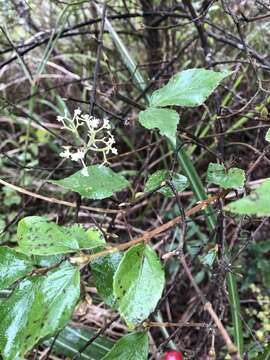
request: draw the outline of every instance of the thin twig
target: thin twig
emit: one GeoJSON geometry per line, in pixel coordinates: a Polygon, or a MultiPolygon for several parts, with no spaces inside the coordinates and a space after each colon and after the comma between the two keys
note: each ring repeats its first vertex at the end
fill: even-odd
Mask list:
{"type": "MultiPolygon", "coordinates": [[[[169,221],[152,230],[146,232],[141,236],[130,241],[105,250],[94,254],[84,256],[85,264],[92,261],[98,257],[104,256],[116,252],[125,250],[137,244],[145,242],[149,242],[152,238],[169,229],[179,223],[183,220],[182,216],[180,215],[169,221]]],[[[199,211],[205,209],[209,205],[217,201],[218,199],[223,198],[228,194],[229,190],[225,190],[220,193],[210,197],[206,200],[200,201],[193,207],[185,212],[185,217],[189,217],[189,216],[193,215],[199,211]]],[[[77,258],[73,258],[75,263],[77,258]]]]}

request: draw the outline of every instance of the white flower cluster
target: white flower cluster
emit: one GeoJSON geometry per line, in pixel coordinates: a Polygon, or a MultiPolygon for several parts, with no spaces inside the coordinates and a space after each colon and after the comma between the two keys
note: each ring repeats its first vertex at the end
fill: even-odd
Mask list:
{"type": "Polygon", "coordinates": [[[57,116],[57,120],[63,124],[62,128],[72,132],[74,136],[80,145],[79,145],[74,152],[72,146],[63,146],[64,151],[60,153],[61,157],[70,159],[73,161],[81,161],[83,168],[82,175],[88,176],[87,166],[84,161],[86,155],[88,151],[101,152],[103,155],[103,163],[107,163],[107,156],[110,152],[116,155],[118,152],[115,146],[115,139],[111,132],[111,126],[108,119],[101,120],[93,116],[86,114],[82,114],[82,112],[79,108],[74,111],[73,119],[66,116],[57,116]],[[79,128],[84,126],[87,130],[87,139],[85,140],[82,138],[79,132],[79,128]]]}

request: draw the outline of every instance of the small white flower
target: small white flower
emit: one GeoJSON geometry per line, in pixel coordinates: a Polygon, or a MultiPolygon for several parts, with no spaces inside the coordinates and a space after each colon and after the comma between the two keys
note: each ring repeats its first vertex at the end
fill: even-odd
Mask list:
{"type": "Polygon", "coordinates": [[[74,116],[79,116],[82,112],[80,108],[76,108],[78,109],[75,109],[74,114],[74,116]]]}
{"type": "Polygon", "coordinates": [[[58,155],[64,158],[68,158],[72,155],[70,151],[70,147],[68,146],[63,146],[63,147],[65,150],[58,155]]]}
{"type": "Polygon", "coordinates": [[[65,119],[64,118],[63,116],[57,116],[56,120],[57,118],[57,121],[61,122],[65,119]]]}
{"type": "Polygon", "coordinates": [[[101,119],[82,113],[81,108],[74,109],[74,114],[72,118],[69,118],[68,115],[62,116],[57,116],[57,120],[63,124],[62,128],[70,131],[81,143],[81,147],[77,148],[72,148],[71,146],[63,147],[65,149],[60,154],[61,157],[80,162],[82,165],[82,175],[89,176],[84,160],[86,152],[90,151],[102,153],[104,159],[103,163],[107,162],[106,154],[110,153],[117,155],[118,153],[117,149],[114,145],[116,141],[111,132],[111,126],[109,121],[107,118],[101,119]],[[86,139],[82,138],[78,128],[83,125],[86,125],[86,139]]]}
{"type": "Polygon", "coordinates": [[[106,141],[108,145],[109,146],[110,146],[115,143],[115,140],[113,135],[111,133],[110,136],[108,140],[106,141]]]}
{"type": "Polygon", "coordinates": [[[76,152],[71,154],[71,160],[76,161],[83,160],[85,155],[85,151],[81,149],[80,149],[76,152]]]}
{"type": "Polygon", "coordinates": [[[113,147],[111,147],[111,152],[116,155],[118,154],[118,152],[117,148],[113,147]]]}
{"type": "Polygon", "coordinates": [[[62,152],[58,155],[60,156],[67,159],[69,158],[71,154],[69,150],[66,150],[62,152]]]}
{"type": "Polygon", "coordinates": [[[91,117],[87,114],[83,114],[82,116],[81,114],[81,118],[86,122],[88,122],[89,121],[91,117]]]}
{"type": "Polygon", "coordinates": [[[94,117],[93,116],[90,120],[90,124],[94,129],[99,127],[99,119],[98,119],[94,117]]]}
{"type": "Polygon", "coordinates": [[[108,119],[105,118],[103,121],[103,124],[104,128],[109,129],[111,128],[111,126],[108,119]]]}

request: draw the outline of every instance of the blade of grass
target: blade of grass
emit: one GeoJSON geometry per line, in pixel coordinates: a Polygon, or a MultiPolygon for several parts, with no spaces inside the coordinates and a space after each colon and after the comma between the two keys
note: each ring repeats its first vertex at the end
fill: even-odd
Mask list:
{"type": "MultiPolygon", "coordinates": [[[[105,28],[110,34],[119,52],[124,63],[127,67],[130,73],[135,84],[139,89],[143,91],[146,87],[147,85],[144,79],[139,70],[137,65],[119,36],[112,25],[110,21],[109,21],[106,16],[105,21],[105,28]]],[[[98,4],[94,3],[95,6],[97,10],[100,15],[102,14],[102,9],[98,4]]],[[[148,94],[145,94],[145,98],[149,103],[150,99],[150,98],[148,94]]]]}
{"type": "Polygon", "coordinates": [[[23,58],[18,51],[16,47],[13,43],[9,34],[6,24],[4,24],[3,27],[1,26],[0,25],[0,29],[5,36],[11,46],[14,50],[17,56],[18,62],[19,62],[26,77],[31,85],[32,85],[34,80],[33,79],[31,72],[27,64],[24,60],[23,58]]]}
{"type": "Polygon", "coordinates": [[[67,5],[60,14],[56,22],[55,29],[53,30],[51,35],[44,52],[43,57],[38,67],[36,76],[37,75],[38,77],[43,71],[56,43],[59,38],[69,14],[69,5],[67,5]]]}
{"type": "Polygon", "coordinates": [[[227,284],[228,288],[229,296],[230,307],[234,326],[233,325],[234,338],[239,352],[242,356],[244,348],[243,335],[242,327],[241,314],[240,304],[235,276],[232,275],[234,274],[228,273],[226,277],[227,284]]]}

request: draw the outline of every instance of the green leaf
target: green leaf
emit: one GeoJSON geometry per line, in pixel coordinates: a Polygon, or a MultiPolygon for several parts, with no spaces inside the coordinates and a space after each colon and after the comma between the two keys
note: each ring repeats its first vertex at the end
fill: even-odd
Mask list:
{"type": "Polygon", "coordinates": [[[239,200],[232,202],[225,207],[225,211],[226,210],[239,214],[248,215],[267,216],[270,215],[270,178],[269,178],[248,196],[246,196],[239,200]]]}
{"type": "Polygon", "coordinates": [[[151,108],[151,107],[139,113],[139,121],[145,128],[150,129],[159,128],[160,134],[165,136],[171,140],[174,145],[176,144],[176,133],[178,124],[180,119],[178,114],[175,110],[165,109],[151,108]]]}
{"type": "Polygon", "coordinates": [[[235,341],[239,354],[243,355],[244,342],[242,325],[241,318],[241,311],[240,300],[238,294],[237,283],[234,277],[230,276],[229,278],[227,273],[226,278],[227,284],[230,302],[230,305],[233,323],[233,334],[235,341]]]}
{"type": "MultiPolygon", "coordinates": [[[[136,62],[135,62],[127,48],[119,36],[117,32],[110,21],[106,16],[105,18],[105,27],[108,31],[112,39],[115,44],[118,51],[124,63],[129,71],[131,75],[131,79],[136,85],[140,90],[144,91],[147,86],[138,66],[136,62]]],[[[103,12],[102,6],[94,2],[93,4],[96,8],[98,13],[102,18],[103,12]]],[[[144,95],[144,96],[147,100],[148,96],[147,91],[144,95]]]]}
{"type": "MultiPolygon", "coordinates": [[[[90,339],[97,334],[93,331],[86,328],[80,328],[67,325],[61,332],[60,332],[56,339],[54,343],[53,349],[53,353],[61,356],[65,356],[71,358],[76,355],[85,345],[89,339],[90,339]]],[[[114,342],[107,338],[103,336],[98,336],[96,340],[84,350],[78,358],[78,360],[101,360],[113,346],[114,342]]],[[[49,346],[54,342],[54,337],[44,342],[44,346],[49,346]]]]}
{"type": "Polygon", "coordinates": [[[113,278],[115,273],[122,258],[123,254],[119,252],[96,258],[95,260],[91,262],[91,272],[94,278],[96,286],[98,292],[102,297],[104,299],[105,303],[112,307],[116,304],[116,300],[113,293],[113,278]]]}
{"type": "Polygon", "coordinates": [[[149,348],[148,340],[148,336],[146,332],[138,332],[132,333],[127,335],[123,337],[117,342],[106,356],[101,360],[147,360],[148,356],[148,346],[149,348]]]}
{"type": "Polygon", "coordinates": [[[3,289],[7,288],[11,285],[17,280],[21,278],[31,272],[33,268],[32,264],[29,258],[23,254],[19,253],[12,249],[8,247],[0,247],[0,289],[3,289]]]}
{"type": "MultiPolygon", "coordinates": [[[[164,185],[165,181],[171,179],[171,181],[175,189],[179,192],[183,191],[188,185],[188,181],[186,177],[180,174],[176,173],[172,174],[167,170],[157,170],[155,173],[151,174],[147,181],[145,185],[144,192],[150,192],[163,185],[164,185]]],[[[165,196],[168,197],[173,197],[174,195],[173,191],[172,190],[169,186],[164,186],[157,191],[165,196]]]]}
{"type": "Polygon", "coordinates": [[[17,230],[17,234],[19,249],[26,254],[41,255],[53,255],[74,252],[83,249],[87,249],[89,250],[104,245],[105,241],[102,234],[99,229],[95,227],[91,228],[86,231],[79,225],[75,225],[68,227],[61,226],[49,221],[46,217],[33,216],[23,218],[19,223],[17,230]]]}
{"type": "Polygon", "coordinates": [[[142,244],[138,244],[129,249],[125,254],[114,276],[114,294],[118,302],[120,314],[125,320],[128,325],[131,326],[138,324],[145,320],[155,308],[161,296],[164,285],[164,272],[161,264],[154,250],[151,249],[148,245],[142,244]]]}
{"type": "Polygon", "coordinates": [[[207,182],[209,183],[213,183],[225,189],[237,189],[243,187],[245,182],[245,174],[244,170],[237,168],[232,168],[227,171],[224,165],[222,164],[214,163],[210,163],[208,167],[207,174],[207,182]]]}
{"type": "Polygon", "coordinates": [[[101,165],[95,165],[87,167],[89,176],[83,175],[82,170],[79,171],[70,176],[60,180],[50,180],[50,182],[54,184],[59,185],[67,189],[77,192],[84,197],[91,199],[103,199],[111,196],[115,193],[129,186],[129,182],[121,175],[116,173],[108,167],[101,165]]]}
{"type": "Polygon", "coordinates": [[[1,321],[0,326],[0,350],[4,360],[16,360],[23,356],[41,339],[47,336],[55,333],[63,327],[71,317],[80,295],[80,277],[79,270],[75,268],[66,262],[57,269],[49,272],[45,275],[32,277],[24,280],[19,284],[11,295],[0,306],[1,321]]]}
{"type": "Polygon", "coordinates": [[[269,142],[270,144],[270,128],[269,128],[265,136],[265,140],[269,142]]]}
{"type": "Polygon", "coordinates": [[[222,80],[230,74],[229,72],[216,72],[200,68],[195,68],[182,71],[172,77],[167,84],[153,93],[150,100],[150,106],[155,107],[162,107],[172,105],[193,107],[201,105],[211,94],[222,80]]]}

